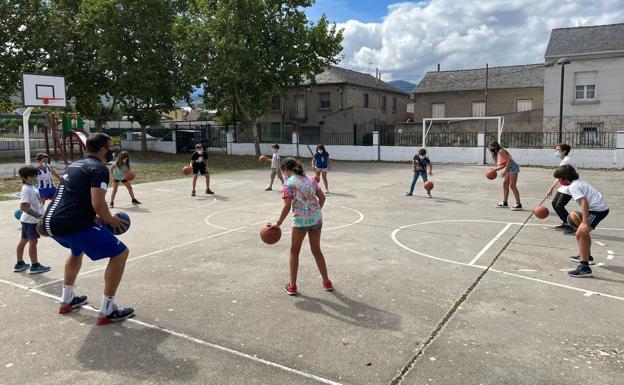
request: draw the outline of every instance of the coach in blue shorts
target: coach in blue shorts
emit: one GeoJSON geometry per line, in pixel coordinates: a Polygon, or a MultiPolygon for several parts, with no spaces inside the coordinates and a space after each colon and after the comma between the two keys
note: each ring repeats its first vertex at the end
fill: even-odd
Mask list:
{"type": "Polygon", "coordinates": [[[61,179],[57,194],[49,205],[43,219],[44,232],[64,247],[70,249],[71,253],[66,262],[63,289],[59,314],[69,313],[87,303],[87,297],[74,295],[74,284],[81,267],[84,253],[92,260],[109,259],[104,277],[105,285],[97,324],[102,325],[132,317],[135,311],[131,308],[118,308],[113,299],[122,277],[129,252],[128,248],[103,226],[107,224],[115,230],[120,230],[127,226],[126,222],[111,214],[105,199],[109,181],[109,171],[105,165],[113,159],[113,146],[111,137],[102,133],[90,135],[86,142],[86,157],[70,165],[61,179]]]}

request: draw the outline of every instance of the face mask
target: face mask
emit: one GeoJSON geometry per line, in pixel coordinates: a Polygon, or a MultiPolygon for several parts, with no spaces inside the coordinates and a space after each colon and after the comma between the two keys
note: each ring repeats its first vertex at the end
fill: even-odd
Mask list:
{"type": "Polygon", "coordinates": [[[563,186],[570,186],[571,184],[571,182],[567,180],[560,179],[560,184],[563,186]]]}
{"type": "Polygon", "coordinates": [[[318,154],[322,154],[322,151],[318,150],[317,152],[318,154]]]}
{"type": "Polygon", "coordinates": [[[557,158],[561,158],[560,153],[557,151],[552,155],[557,158]]]}
{"type": "Polygon", "coordinates": [[[201,154],[203,151],[203,149],[199,148],[195,150],[197,151],[196,152],[199,154],[201,154]]]}
{"type": "Polygon", "coordinates": [[[106,163],[111,162],[114,158],[114,152],[113,150],[107,149],[106,158],[106,163]]]}

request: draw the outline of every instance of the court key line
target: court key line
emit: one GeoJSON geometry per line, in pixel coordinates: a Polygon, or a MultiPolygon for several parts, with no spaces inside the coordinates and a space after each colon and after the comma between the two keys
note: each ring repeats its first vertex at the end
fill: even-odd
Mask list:
{"type": "MultiPolygon", "coordinates": [[[[299,370],[265,359],[230,348],[206,341],[186,334],[138,320],[133,318],[124,320],[129,322],[148,328],[160,331],[169,335],[202,345],[224,352],[246,359],[268,366],[272,367],[303,377],[322,383],[332,385],[343,385],[343,384],[309,373],[299,370]]],[[[61,298],[43,291],[2,279],[0,279],[2,283],[40,295],[57,301],[61,301],[61,298]]],[[[81,308],[97,313],[100,311],[89,305],[86,305],[81,308]]]]}
{"type": "Polygon", "coordinates": [[[480,257],[486,253],[492,245],[497,242],[500,238],[512,225],[512,223],[508,223],[497,235],[493,238],[492,239],[468,264],[469,265],[474,265],[476,261],[478,261],[480,257]]]}

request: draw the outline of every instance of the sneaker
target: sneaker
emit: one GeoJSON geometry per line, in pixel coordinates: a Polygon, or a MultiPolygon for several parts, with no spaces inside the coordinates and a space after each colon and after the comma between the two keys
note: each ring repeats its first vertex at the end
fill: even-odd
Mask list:
{"type": "Polygon", "coordinates": [[[284,288],[287,294],[291,296],[297,295],[298,294],[297,287],[296,285],[292,285],[289,283],[287,283],[284,288]]]}
{"type": "Polygon", "coordinates": [[[109,208],[114,208],[114,203],[112,200],[109,205],[109,208]]]}
{"type": "Polygon", "coordinates": [[[14,268],[14,272],[20,272],[29,269],[31,266],[23,261],[19,261],[15,264],[14,268]]]}
{"type": "Polygon", "coordinates": [[[40,263],[36,263],[31,266],[29,270],[29,274],[36,274],[48,272],[52,269],[48,266],[41,265],[40,263]]]}
{"type": "Polygon", "coordinates": [[[192,197],[196,196],[196,191],[194,190],[192,190],[191,195],[192,197]]]}
{"type": "Polygon", "coordinates": [[[264,190],[266,191],[272,191],[272,187],[269,187],[264,190]]]}
{"type": "Polygon", "coordinates": [[[323,282],[323,287],[325,291],[333,291],[334,289],[332,282],[328,280],[329,281],[323,282]]]}
{"type": "Polygon", "coordinates": [[[500,202],[496,207],[499,208],[509,208],[508,203],[503,201],[504,202],[500,202]]]}
{"type": "Polygon", "coordinates": [[[142,204],[141,202],[136,199],[132,199],[132,204],[138,205],[142,204]]]}
{"type": "Polygon", "coordinates": [[[105,325],[114,322],[122,321],[133,316],[134,316],[134,308],[123,308],[121,309],[117,309],[112,312],[106,316],[100,314],[96,321],[97,325],[105,325]]]}
{"type": "Polygon", "coordinates": [[[214,193],[212,190],[208,189],[206,190],[206,194],[208,194],[213,195],[214,193]]]}
{"type": "Polygon", "coordinates": [[[81,307],[86,304],[87,304],[87,296],[82,295],[84,296],[75,296],[69,304],[63,303],[62,302],[59,308],[59,314],[66,314],[71,312],[81,307]]]}
{"type": "Polygon", "coordinates": [[[555,227],[554,228],[554,229],[563,230],[567,229],[568,227],[569,229],[569,225],[567,223],[563,223],[555,227]]]}
{"type": "MultiPolygon", "coordinates": [[[[580,256],[578,255],[574,256],[570,256],[569,259],[574,262],[579,263],[580,263],[580,256]]],[[[589,265],[595,265],[595,260],[594,262],[593,256],[589,256],[589,262],[588,260],[589,265]]]]}
{"type": "Polygon", "coordinates": [[[431,194],[427,194],[427,195],[428,198],[432,198],[432,195],[431,194]]]}
{"type": "Polygon", "coordinates": [[[412,196],[413,194],[408,192],[408,193],[405,194],[405,196],[412,196]]]}
{"type": "Polygon", "coordinates": [[[324,194],[327,194],[325,195],[330,194],[330,191],[327,190],[327,192],[326,190],[324,194]]]}
{"type": "Polygon", "coordinates": [[[573,271],[569,271],[568,274],[570,277],[577,278],[583,278],[592,277],[592,271],[590,267],[582,264],[579,264],[577,268],[573,271]]]}
{"type": "Polygon", "coordinates": [[[511,211],[522,211],[523,209],[522,205],[518,203],[515,204],[515,205],[511,207],[511,211]]]}
{"type": "Polygon", "coordinates": [[[576,233],[576,229],[569,226],[567,228],[563,230],[563,234],[566,235],[575,235],[576,233]]]}

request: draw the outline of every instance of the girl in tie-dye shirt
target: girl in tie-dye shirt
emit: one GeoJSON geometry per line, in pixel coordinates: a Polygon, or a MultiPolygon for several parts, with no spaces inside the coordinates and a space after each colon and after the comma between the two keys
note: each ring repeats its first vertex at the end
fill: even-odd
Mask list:
{"type": "Polygon", "coordinates": [[[285,287],[287,294],[292,295],[298,294],[296,284],[298,269],[300,248],[307,233],[310,246],[323,281],[323,288],[327,291],[333,290],[333,283],[329,280],[325,260],[320,247],[321,228],[323,223],[321,210],[325,201],[325,196],[315,180],[305,175],[303,168],[300,162],[293,158],[285,158],[280,166],[286,178],[283,188],[282,196],[284,204],[279,220],[271,227],[280,227],[292,209],[293,215],[292,242],[290,253],[290,280],[285,287]]]}

